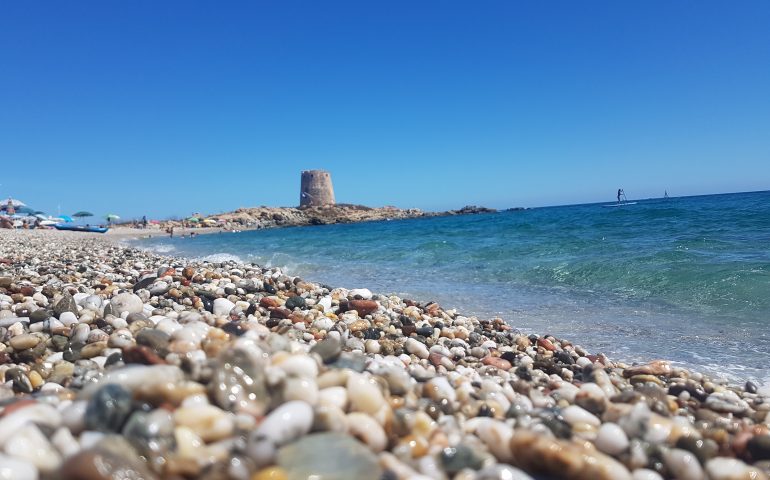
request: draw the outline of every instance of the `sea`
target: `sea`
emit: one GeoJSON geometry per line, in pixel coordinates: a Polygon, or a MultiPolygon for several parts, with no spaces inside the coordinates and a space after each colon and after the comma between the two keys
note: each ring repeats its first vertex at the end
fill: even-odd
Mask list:
{"type": "Polygon", "coordinates": [[[445,308],[481,318],[499,317],[523,333],[549,334],[569,340],[591,351],[628,363],[663,359],[734,383],[750,380],[767,385],[770,380],[770,191],[640,200],[635,204],[609,208],[614,202],[537,208],[483,214],[259,230],[173,238],[161,237],[137,241],[140,247],[163,254],[214,261],[233,260],[281,267],[289,274],[336,287],[362,288],[421,301],[436,301],[445,308]]]}

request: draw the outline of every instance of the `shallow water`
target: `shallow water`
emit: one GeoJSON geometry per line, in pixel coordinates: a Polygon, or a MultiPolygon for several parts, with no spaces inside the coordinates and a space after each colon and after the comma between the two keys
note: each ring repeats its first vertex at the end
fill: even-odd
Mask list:
{"type": "Polygon", "coordinates": [[[634,362],[664,357],[705,372],[739,380],[750,378],[765,382],[770,376],[770,336],[766,330],[770,317],[770,192],[747,193],[647,200],[621,208],[605,208],[600,204],[542,208],[491,214],[340,225],[301,227],[207,235],[190,238],[154,238],[141,241],[139,245],[160,253],[191,257],[228,258],[284,267],[289,273],[335,286],[362,287],[421,300],[434,300],[446,307],[483,317],[500,316],[524,332],[549,333],[572,340],[595,352],[603,352],[615,359],[634,362]]]}

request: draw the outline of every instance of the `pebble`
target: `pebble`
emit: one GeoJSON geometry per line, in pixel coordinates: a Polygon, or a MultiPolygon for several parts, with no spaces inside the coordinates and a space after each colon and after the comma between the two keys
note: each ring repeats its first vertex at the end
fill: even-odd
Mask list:
{"type": "Polygon", "coordinates": [[[121,293],[111,298],[110,305],[112,314],[116,316],[120,316],[124,313],[142,313],[144,305],[140,297],[131,293],[121,293]]]}
{"type": "Polygon", "coordinates": [[[132,410],[132,397],[131,393],[119,385],[113,384],[107,384],[94,393],[88,402],[85,413],[85,427],[90,430],[106,432],[120,432],[122,427],[132,410]]]}
{"type": "Polygon", "coordinates": [[[39,476],[38,470],[36,466],[28,462],[16,457],[6,455],[0,453],[0,480],[38,480],[39,476]]]}
{"type": "Polygon", "coordinates": [[[628,437],[621,427],[614,423],[610,422],[600,425],[595,443],[596,447],[603,452],[613,456],[617,456],[628,449],[630,443],[628,437]]]}
{"type": "Polygon", "coordinates": [[[315,478],[319,479],[352,480],[380,480],[382,476],[382,470],[375,455],[365,446],[345,434],[332,432],[310,434],[280,449],[277,458],[277,463],[286,473],[290,480],[315,478]]]}
{"type": "Polygon", "coordinates": [[[218,298],[213,301],[213,311],[214,315],[223,316],[227,316],[230,312],[235,306],[235,304],[229,300],[224,298],[218,298]]]}

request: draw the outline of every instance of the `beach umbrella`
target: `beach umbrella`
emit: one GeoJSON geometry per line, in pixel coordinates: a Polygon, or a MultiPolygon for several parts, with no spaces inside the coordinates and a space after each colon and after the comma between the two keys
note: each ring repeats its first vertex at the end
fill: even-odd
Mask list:
{"type": "Polygon", "coordinates": [[[61,215],[56,218],[66,223],[70,223],[74,221],[73,220],[70,216],[65,215],[61,215]]]}
{"type": "Polygon", "coordinates": [[[112,221],[110,220],[115,220],[120,219],[120,216],[119,216],[115,214],[107,214],[106,217],[106,219],[112,221]]]}
{"type": "Polygon", "coordinates": [[[16,214],[24,214],[31,215],[35,213],[35,210],[27,206],[22,206],[16,209],[16,214]]]}
{"type": "Polygon", "coordinates": [[[200,220],[196,217],[191,217],[186,220],[193,223],[198,223],[200,220]]]}
{"type": "Polygon", "coordinates": [[[79,211],[73,214],[72,213],[72,217],[81,218],[93,216],[93,214],[89,212],[85,211],[79,211]]]}
{"type": "Polygon", "coordinates": [[[27,205],[19,200],[15,199],[9,197],[7,200],[2,201],[2,205],[6,206],[9,204],[16,208],[25,206],[27,205]]]}

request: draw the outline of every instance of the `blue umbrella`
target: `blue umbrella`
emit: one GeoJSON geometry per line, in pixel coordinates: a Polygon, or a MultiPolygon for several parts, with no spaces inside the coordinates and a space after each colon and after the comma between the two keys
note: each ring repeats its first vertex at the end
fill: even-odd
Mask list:
{"type": "Polygon", "coordinates": [[[65,215],[61,215],[56,218],[63,220],[64,222],[69,223],[73,222],[73,219],[69,216],[65,215]]]}
{"type": "Polygon", "coordinates": [[[35,210],[29,207],[25,206],[21,206],[21,207],[16,208],[16,213],[19,214],[32,214],[36,211],[35,210]]]}

